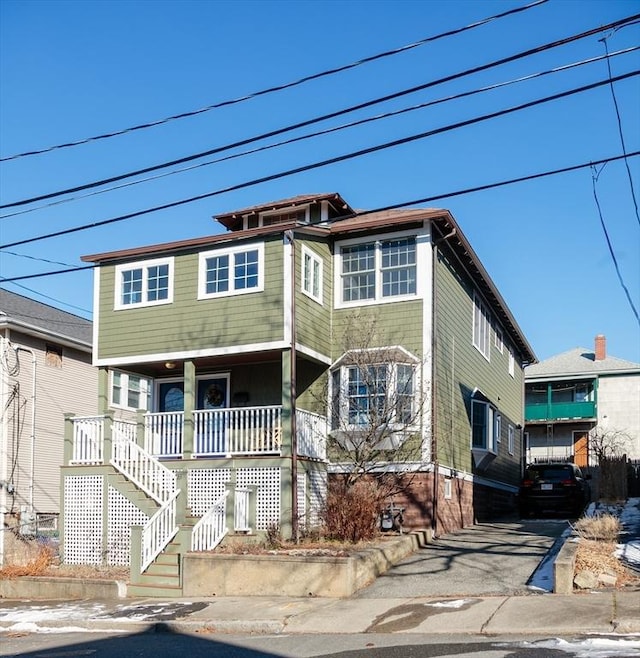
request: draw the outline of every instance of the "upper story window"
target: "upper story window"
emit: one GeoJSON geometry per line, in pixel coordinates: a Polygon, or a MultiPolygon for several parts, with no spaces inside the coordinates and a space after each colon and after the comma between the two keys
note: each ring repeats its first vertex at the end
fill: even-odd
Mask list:
{"type": "Polygon", "coordinates": [[[515,429],[512,425],[508,425],[508,454],[513,455],[515,451],[515,429]]]}
{"type": "Polygon", "coordinates": [[[515,358],[512,350],[510,348],[509,351],[509,363],[508,367],[509,373],[512,377],[515,377],[515,358]]]}
{"type": "Polygon", "coordinates": [[[415,296],[417,291],[417,252],[415,236],[411,236],[343,246],[340,250],[340,264],[339,268],[340,286],[340,301],[345,304],[352,304],[393,300],[415,296]]]}
{"type": "Polygon", "coordinates": [[[61,346],[49,344],[47,343],[45,346],[45,365],[51,367],[58,368],[62,368],[63,351],[61,346]]]}
{"type": "Polygon", "coordinates": [[[263,244],[248,247],[244,246],[201,253],[199,257],[199,286],[198,297],[203,298],[233,295],[259,291],[264,288],[263,275],[264,269],[263,244]]]}
{"type": "Polygon", "coordinates": [[[488,361],[490,357],[490,317],[487,309],[480,299],[477,294],[474,294],[473,317],[473,344],[483,355],[488,361]]]}
{"type": "Polygon", "coordinates": [[[299,209],[297,210],[265,214],[261,215],[261,226],[268,226],[282,223],[295,222],[307,222],[307,209],[299,209]]]}
{"type": "Polygon", "coordinates": [[[116,269],[115,309],[171,303],[173,295],[173,259],[167,259],[148,261],[141,263],[118,265],[116,269]]]}
{"type": "Polygon", "coordinates": [[[118,371],[111,371],[111,406],[125,408],[131,410],[146,410],[150,409],[151,384],[150,380],[146,378],[118,371]]]}
{"type": "Polygon", "coordinates": [[[316,254],[307,248],[303,246],[302,251],[302,291],[316,301],[322,304],[322,288],[323,266],[321,258],[316,254]]]}
{"type": "Polygon", "coordinates": [[[502,330],[496,325],[494,333],[494,344],[497,350],[501,353],[503,353],[503,337],[502,330]]]}

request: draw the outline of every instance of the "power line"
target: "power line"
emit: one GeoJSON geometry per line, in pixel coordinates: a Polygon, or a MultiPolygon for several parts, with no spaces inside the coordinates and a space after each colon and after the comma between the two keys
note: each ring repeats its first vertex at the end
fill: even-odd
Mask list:
{"type": "Polygon", "coordinates": [[[504,58],[432,81],[346,108],[256,136],[248,138],[226,145],[188,156],[97,181],[13,202],[8,204],[0,205],[0,209],[15,207],[101,186],[175,165],[181,164],[237,147],[244,146],[253,142],[275,136],[325,120],[333,118],[391,100],[479,72],[563,45],[612,28],[624,25],[640,17],[640,13],[632,16],[559,40],[504,58]]]}
{"type": "MultiPolygon", "coordinates": [[[[610,88],[615,110],[617,121],[618,130],[622,147],[625,153],[626,148],[620,113],[614,87],[611,81],[610,88]]],[[[634,205],[636,218],[640,227],[640,215],[638,209],[638,203],[636,198],[632,175],[627,160],[625,164],[629,182],[631,194],[634,205]]],[[[610,79],[612,74],[607,43],[607,37],[605,37],[600,40],[604,43],[605,52],[607,56],[607,68],[610,79]]]]}
{"type": "Polygon", "coordinates": [[[556,73],[624,54],[639,50],[640,46],[633,46],[625,49],[575,62],[510,80],[492,84],[480,88],[443,97],[408,107],[369,117],[295,137],[218,158],[149,177],[81,195],[60,200],[0,216],[0,220],[33,212],[58,205],[102,194],[200,168],[261,152],[361,125],[422,109],[439,104],[456,100],[556,73]]]}
{"type": "MultiPolygon", "coordinates": [[[[83,308],[62,301],[58,299],[44,294],[18,283],[12,282],[12,285],[43,298],[47,299],[61,305],[78,310],[91,315],[93,314],[93,312],[83,308]]],[[[0,284],[5,283],[6,279],[0,277],[0,284]]],[[[67,324],[74,324],[72,323],[64,323],[67,324]]]]}
{"type": "Polygon", "coordinates": [[[329,76],[370,63],[374,61],[399,54],[446,37],[454,36],[504,17],[525,11],[548,1],[549,0],[537,0],[530,4],[503,12],[470,24],[432,36],[424,38],[416,42],[394,49],[363,58],[352,63],[306,76],[297,80],[261,90],[234,99],[222,101],[196,110],[186,112],[116,131],[36,150],[29,151],[1,158],[1,162],[42,154],[61,149],[68,148],[133,132],[161,125],[169,122],[202,114],[220,108],[240,103],[254,98],[295,87],[314,80],[329,76]]]}
{"type": "MultiPolygon", "coordinates": [[[[349,219],[355,216],[363,216],[368,214],[406,207],[464,195],[529,181],[560,174],[568,173],[596,165],[617,161],[626,157],[635,157],[640,155],[640,150],[629,153],[597,160],[547,171],[483,185],[407,201],[370,210],[358,212],[354,214],[334,219],[333,222],[349,219]]],[[[92,265],[63,270],[6,278],[2,282],[10,282],[72,272],[95,268],[92,265]]]]}
{"type": "Polygon", "coordinates": [[[601,81],[525,103],[502,110],[399,139],[284,171],[223,188],[210,192],[111,218],[76,227],[0,245],[0,250],[98,227],[115,223],[147,214],[176,207],[228,192],[287,177],[291,175],[308,171],[376,152],[422,139],[518,111],[589,90],[617,81],[626,79],[640,74],[640,70],[636,70],[608,80],[601,81]]]}
{"type": "MultiPolygon", "coordinates": [[[[628,302],[637,321],[640,327],[640,316],[633,302],[632,298],[623,278],[609,235],[597,194],[596,185],[599,176],[594,163],[592,166],[592,182],[593,194],[599,216],[601,226],[603,230],[608,249],[620,284],[624,292],[628,302]]],[[[627,156],[625,153],[622,158],[626,160],[627,156]]]]}

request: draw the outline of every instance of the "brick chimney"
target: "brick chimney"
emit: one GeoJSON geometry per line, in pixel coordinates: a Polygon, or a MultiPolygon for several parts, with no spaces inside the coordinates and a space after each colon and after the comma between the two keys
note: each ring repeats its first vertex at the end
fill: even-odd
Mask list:
{"type": "Polygon", "coordinates": [[[595,359],[597,361],[606,359],[606,336],[600,334],[595,337],[595,359]]]}

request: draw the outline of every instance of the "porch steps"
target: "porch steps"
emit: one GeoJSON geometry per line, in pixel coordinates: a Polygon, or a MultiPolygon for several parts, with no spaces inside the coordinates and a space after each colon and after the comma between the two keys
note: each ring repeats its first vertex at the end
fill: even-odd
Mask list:
{"type": "Polygon", "coordinates": [[[143,573],[136,578],[136,582],[129,583],[127,589],[127,597],[177,597],[182,596],[181,569],[181,557],[179,553],[179,543],[171,542],[166,548],[143,573]]]}
{"type": "Polygon", "coordinates": [[[158,504],[132,482],[122,474],[116,472],[108,477],[108,483],[112,486],[149,517],[153,516],[158,509],[158,504]]]}

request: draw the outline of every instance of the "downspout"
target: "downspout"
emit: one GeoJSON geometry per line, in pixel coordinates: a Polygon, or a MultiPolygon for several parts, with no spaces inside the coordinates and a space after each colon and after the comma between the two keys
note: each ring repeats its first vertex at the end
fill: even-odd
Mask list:
{"type": "Polygon", "coordinates": [[[32,360],[32,375],[31,416],[30,457],[31,455],[30,466],[29,495],[29,511],[33,513],[34,501],[34,489],[35,467],[35,434],[36,412],[36,365],[37,363],[35,353],[29,348],[19,346],[15,346],[15,352],[23,351],[31,354],[32,360]]]}
{"type": "Polygon", "coordinates": [[[291,417],[290,421],[291,429],[291,483],[292,537],[296,544],[299,540],[298,497],[298,461],[297,446],[296,391],[296,311],[295,296],[296,292],[295,277],[296,272],[295,263],[295,247],[293,231],[289,230],[285,234],[290,246],[291,287],[290,310],[291,334],[290,357],[291,361],[290,368],[290,407],[291,417]]]}

